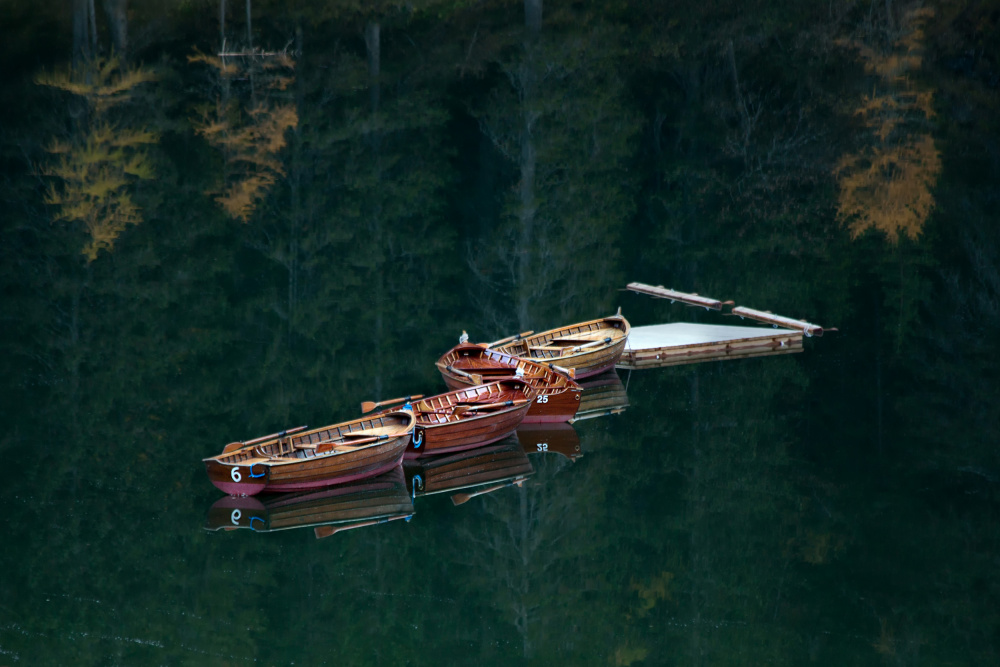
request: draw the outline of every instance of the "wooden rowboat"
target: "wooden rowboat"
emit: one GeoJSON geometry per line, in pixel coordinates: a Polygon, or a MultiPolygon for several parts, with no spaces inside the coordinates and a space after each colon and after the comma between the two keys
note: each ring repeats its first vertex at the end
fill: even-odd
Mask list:
{"type": "Polygon", "coordinates": [[[575,324],[539,333],[520,334],[491,343],[484,346],[539,363],[552,364],[575,371],[574,378],[578,379],[597,374],[614,367],[622,355],[630,330],[629,322],[620,314],[620,308],[617,315],[575,324]]]}
{"type": "Polygon", "coordinates": [[[406,408],[414,411],[416,422],[411,441],[405,453],[407,459],[465,450],[485,445],[502,439],[513,433],[524,418],[535,396],[534,390],[521,380],[504,380],[466,388],[406,403],[406,408]]]}
{"type": "Polygon", "coordinates": [[[317,538],[328,536],[341,531],[401,519],[409,519],[415,513],[400,465],[387,473],[346,484],[303,492],[255,496],[226,496],[216,501],[208,511],[206,529],[213,531],[223,530],[248,529],[258,532],[270,532],[307,527],[313,527],[317,538]]]}
{"type": "Polygon", "coordinates": [[[572,419],[580,406],[582,389],[575,381],[549,367],[524,358],[513,356],[504,352],[466,343],[456,346],[443,355],[436,364],[447,386],[453,390],[502,379],[516,379],[524,381],[535,390],[536,396],[524,419],[523,423],[544,423],[565,422],[572,419]]]}
{"type": "Polygon", "coordinates": [[[403,468],[407,484],[413,497],[443,493],[454,493],[452,500],[455,505],[463,504],[473,497],[496,491],[511,485],[519,485],[535,471],[517,439],[511,437],[484,447],[442,456],[422,458],[417,462],[405,462],[403,468]]]}
{"type": "Polygon", "coordinates": [[[411,438],[416,420],[413,412],[404,409],[381,413],[377,415],[308,431],[245,443],[230,443],[220,455],[204,459],[210,481],[219,489],[231,495],[254,495],[263,491],[274,492],[299,491],[372,477],[388,471],[400,464],[411,438]]]}

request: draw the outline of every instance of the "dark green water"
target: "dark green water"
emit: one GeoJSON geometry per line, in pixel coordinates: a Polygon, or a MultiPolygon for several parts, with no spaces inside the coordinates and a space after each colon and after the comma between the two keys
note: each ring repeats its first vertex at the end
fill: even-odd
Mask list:
{"type": "Polygon", "coordinates": [[[283,3],[187,2],[152,6],[113,1],[89,3],[5,2],[0,39],[0,201],[0,405],[3,531],[0,565],[0,665],[442,665],[994,664],[1000,652],[1000,459],[997,451],[1000,304],[1000,47],[997,2],[924,3],[548,2],[283,3]],[[634,326],[672,321],[731,323],[729,318],[623,291],[630,280],[659,284],[837,327],[798,354],[619,374],[630,403],[624,413],[577,422],[568,436],[583,456],[531,452],[529,479],[455,505],[449,493],[415,497],[412,518],[316,537],[310,527],[273,532],[205,530],[209,509],[220,497],[200,463],[230,442],[301,424],[316,426],[354,418],[361,401],[445,390],[433,363],[466,330],[477,341],[609,315],[619,306],[634,326]]]}

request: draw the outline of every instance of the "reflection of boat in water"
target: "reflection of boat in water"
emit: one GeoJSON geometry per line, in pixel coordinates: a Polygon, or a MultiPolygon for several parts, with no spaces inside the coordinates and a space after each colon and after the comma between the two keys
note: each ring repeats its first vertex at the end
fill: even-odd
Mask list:
{"type": "Polygon", "coordinates": [[[581,388],[575,381],[545,365],[520,357],[513,356],[499,350],[491,350],[478,345],[465,343],[452,348],[439,359],[436,364],[447,386],[452,390],[502,379],[518,379],[524,381],[535,390],[536,396],[524,419],[523,423],[562,422],[570,420],[576,413],[579,406],[581,388]]]}
{"type": "Polygon", "coordinates": [[[575,370],[575,378],[585,378],[613,368],[622,355],[630,330],[630,324],[618,311],[617,315],[575,324],[539,333],[520,334],[486,345],[486,347],[544,364],[553,363],[565,368],[575,370]]]}
{"type": "Polygon", "coordinates": [[[604,373],[592,377],[580,382],[583,389],[579,410],[571,423],[585,419],[622,413],[629,405],[625,388],[616,370],[612,369],[604,373]]]}
{"type": "Polygon", "coordinates": [[[227,496],[216,501],[208,511],[206,529],[215,531],[245,528],[260,532],[270,532],[296,528],[313,527],[317,538],[328,536],[340,531],[401,519],[409,519],[414,512],[411,496],[407,490],[401,466],[397,466],[388,473],[347,484],[305,492],[256,496],[227,496]]]}
{"type": "Polygon", "coordinates": [[[516,437],[511,437],[497,443],[474,449],[447,455],[405,462],[403,470],[412,496],[417,496],[464,491],[451,496],[456,505],[461,504],[473,497],[494,491],[512,485],[519,485],[535,471],[516,437]]]}
{"type": "Polygon", "coordinates": [[[226,446],[221,454],[204,459],[210,481],[223,492],[234,495],[253,495],[261,492],[296,491],[342,483],[379,475],[399,465],[413,433],[415,420],[413,411],[397,410],[369,417],[293,434],[286,432],[246,442],[235,442],[226,446]]]}
{"type": "Polygon", "coordinates": [[[516,434],[524,452],[528,454],[541,453],[556,453],[561,454],[574,462],[582,456],[579,437],[573,426],[567,423],[557,423],[553,424],[522,424],[517,430],[516,434]]]}

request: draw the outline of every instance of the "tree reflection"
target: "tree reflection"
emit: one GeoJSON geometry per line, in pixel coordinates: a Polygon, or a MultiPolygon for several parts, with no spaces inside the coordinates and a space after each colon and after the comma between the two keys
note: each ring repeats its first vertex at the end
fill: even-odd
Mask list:
{"type": "Polygon", "coordinates": [[[38,83],[71,93],[87,105],[81,112],[82,118],[66,139],[56,138],[47,149],[55,156],[55,164],[47,167],[45,173],[58,180],[48,190],[45,202],[57,209],[56,219],[83,225],[88,237],[82,251],[89,261],[95,260],[101,250],[110,250],[126,226],[140,223],[143,217],[132,195],[136,181],[153,179],[153,166],[145,147],[159,142],[156,134],[142,127],[129,127],[112,113],[135,95],[137,87],[154,79],[150,70],[124,66],[118,57],[98,57],[64,73],[46,74],[38,77],[38,83]]]}
{"type": "Polygon", "coordinates": [[[488,99],[471,104],[481,127],[498,152],[514,170],[511,186],[497,192],[503,211],[496,227],[483,232],[484,244],[470,252],[470,264],[480,281],[497,296],[493,301],[481,301],[487,326],[502,331],[536,328],[542,311],[576,318],[602,307],[610,309],[602,286],[613,280],[617,245],[623,224],[631,213],[633,180],[626,169],[639,123],[626,92],[624,77],[615,66],[615,56],[623,47],[621,30],[597,15],[590,24],[586,14],[557,8],[542,22],[542,0],[532,0],[524,4],[524,26],[517,49],[498,63],[506,77],[491,89],[488,99]],[[589,24],[586,34],[576,34],[576,22],[589,24]]]}

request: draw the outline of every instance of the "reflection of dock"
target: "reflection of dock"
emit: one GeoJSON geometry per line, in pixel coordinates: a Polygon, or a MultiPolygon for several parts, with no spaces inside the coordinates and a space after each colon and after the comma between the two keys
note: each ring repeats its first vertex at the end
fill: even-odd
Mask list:
{"type": "Polygon", "coordinates": [[[556,453],[561,454],[574,462],[582,456],[579,437],[575,429],[569,423],[547,423],[543,424],[521,424],[516,431],[517,438],[524,452],[529,454],[538,453],[556,453]]]}
{"type": "Polygon", "coordinates": [[[410,517],[414,514],[412,501],[405,484],[401,466],[396,468],[380,476],[352,483],[318,490],[288,494],[249,497],[227,496],[216,501],[209,510],[206,525],[207,530],[229,530],[245,528],[260,532],[268,532],[313,526],[317,538],[328,536],[340,531],[410,517]]]}
{"type": "Polygon", "coordinates": [[[452,499],[455,504],[462,504],[474,496],[495,491],[510,485],[520,485],[534,470],[516,438],[512,436],[493,444],[452,454],[405,462],[404,467],[406,482],[412,497],[461,491],[466,493],[455,493],[452,499]]]}
{"type": "Polygon", "coordinates": [[[581,420],[622,413],[629,405],[625,388],[616,371],[613,369],[599,375],[579,381],[583,390],[578,411],[570,423],[574,423],[581,420]]]}

